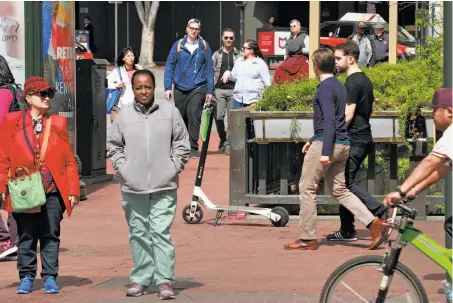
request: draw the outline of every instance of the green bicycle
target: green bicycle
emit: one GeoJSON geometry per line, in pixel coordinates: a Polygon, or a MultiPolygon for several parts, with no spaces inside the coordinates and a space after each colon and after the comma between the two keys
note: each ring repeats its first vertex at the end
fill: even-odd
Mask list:
{"type": "Polygon", "coordinates": [[[351,303],[358,302],[378,303],[393,302],[426,303],[430,302],[422,284],[413,271],[403,264],[399,263],[399,259],[402,249],[409,243],[419,250],[445,270],[451,279],[452,275],[452,249],[446,249],[422,232],[414,227],[414,221],[417,211],[404,205],[407,200],[400,203],[394,207],[401,210],[401,220],[398,224],[395,220],[396,208],[392,219],[388,220],[385,224],[391,230],[395,229],[399,232],[395,242],[390,241],[384,256],[373,255],[357,257],[346,262],[337,268],[328,278],[323,288],[320,303],[345,302],[351,303]],[[363,269],[365,271],[355,278],[349,275],[363,269]],[[377,277],[376,285],[372,281],[373,276],[377,277]],[[379,282],[379,291],[375,288],[379,282]]]}

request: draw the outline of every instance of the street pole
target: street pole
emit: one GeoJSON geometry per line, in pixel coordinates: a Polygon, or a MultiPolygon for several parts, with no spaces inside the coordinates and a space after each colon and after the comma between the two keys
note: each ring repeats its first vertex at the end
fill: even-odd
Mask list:
{"type": "Polygon", "coordinates": [[[240,7],[240,45],[242,48],[244,41],[244,14],[245,6],[243,5],[241,6],[240,7]]]}
{"type": "MultiPolygon", "coordinates": [[[[452,10],[452,2],[448,1],[444,1],[444,11],[443,18],[444,26],[443,30],[444,38],[444,88],[453,88],[452,61],[452,51],[453,53],[452,40],[453,31],[452,22],[453,17],[452,10]]],[[[445,219],[450,218],[452,215],[453,202],[452,191],[452,183],[453,179],[450,171],[445,179],[445,195],[444,193],[445,201],[445,219]]],[[[452,249],[452,239],[446,235],[446,248],[452,249]]],[[[451,284],[452,282],[447,272],[447,278],[451,284]]]]}
{"type": "Polygon", "coordinates": [[[115,56],[119,55],[118,54],[118,3],[116,0],[114,4],[115,6],[115,56]]]}

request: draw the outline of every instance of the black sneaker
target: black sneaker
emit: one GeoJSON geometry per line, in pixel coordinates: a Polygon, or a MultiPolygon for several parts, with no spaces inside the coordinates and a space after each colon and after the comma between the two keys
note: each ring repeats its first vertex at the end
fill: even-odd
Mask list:
{"type": "Polygon", "coordinates": [[[331,234],[327,235],[327,240],[332,241],[349,241],[347,242],[357,241],[357,237],[356,233],[348,233],[341,230],[338,231],[331,234]]]}
{"type": "Polygon", "coordinates": [[[199,158],[200,156],[200,152],[196,150],[193,150],[193,148],[190,152],[190,158],[199,158]]]}

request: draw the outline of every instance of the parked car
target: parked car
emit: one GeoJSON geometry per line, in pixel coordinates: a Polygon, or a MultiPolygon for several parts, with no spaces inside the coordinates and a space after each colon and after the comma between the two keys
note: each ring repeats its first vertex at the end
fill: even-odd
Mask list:
{"type": "MultiPolygon", "coordinates": [[[[358,21],[326,21],[321,23],[320,28],[320,46],[326,46],[335,47],[340,44],[346,42],[349,37],[355,33],[355,26],[358,21]]],[[[416,39],[403,28],[398,25],[398,36],[397,53],[400,59],[407,60],[413,59],[415,56],[416,39]]],[[[364,22],[369,26],[365,30],[366,35],[374,35],[373,23],[364,22]]],[[[388,33],[388,24],[385,24],[384,30],[388,33]]]]}

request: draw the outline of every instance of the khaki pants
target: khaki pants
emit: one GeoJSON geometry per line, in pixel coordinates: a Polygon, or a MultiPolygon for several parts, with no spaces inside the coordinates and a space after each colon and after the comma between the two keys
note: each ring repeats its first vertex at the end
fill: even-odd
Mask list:
{"type": "Polygon", "coordinates": [[[324,175],[329,190],[333,198],[354,214],[354,216],[367,227],[375,218],[362,202],[346,187],[345,176],[345,168],[349,153],[349,145],[333,144],[333,151],[330,157],[331,165],[323,166],[320,162],[323,141],[314,141],[309,150],[305,156],[302,169],[302,173],[299,184],[300,194],[300,212],[299,217],[300,239],[307,240],[312,240],[317,239],[316,228],[317,219],[316,194],[318,186],[324,175]]]}

